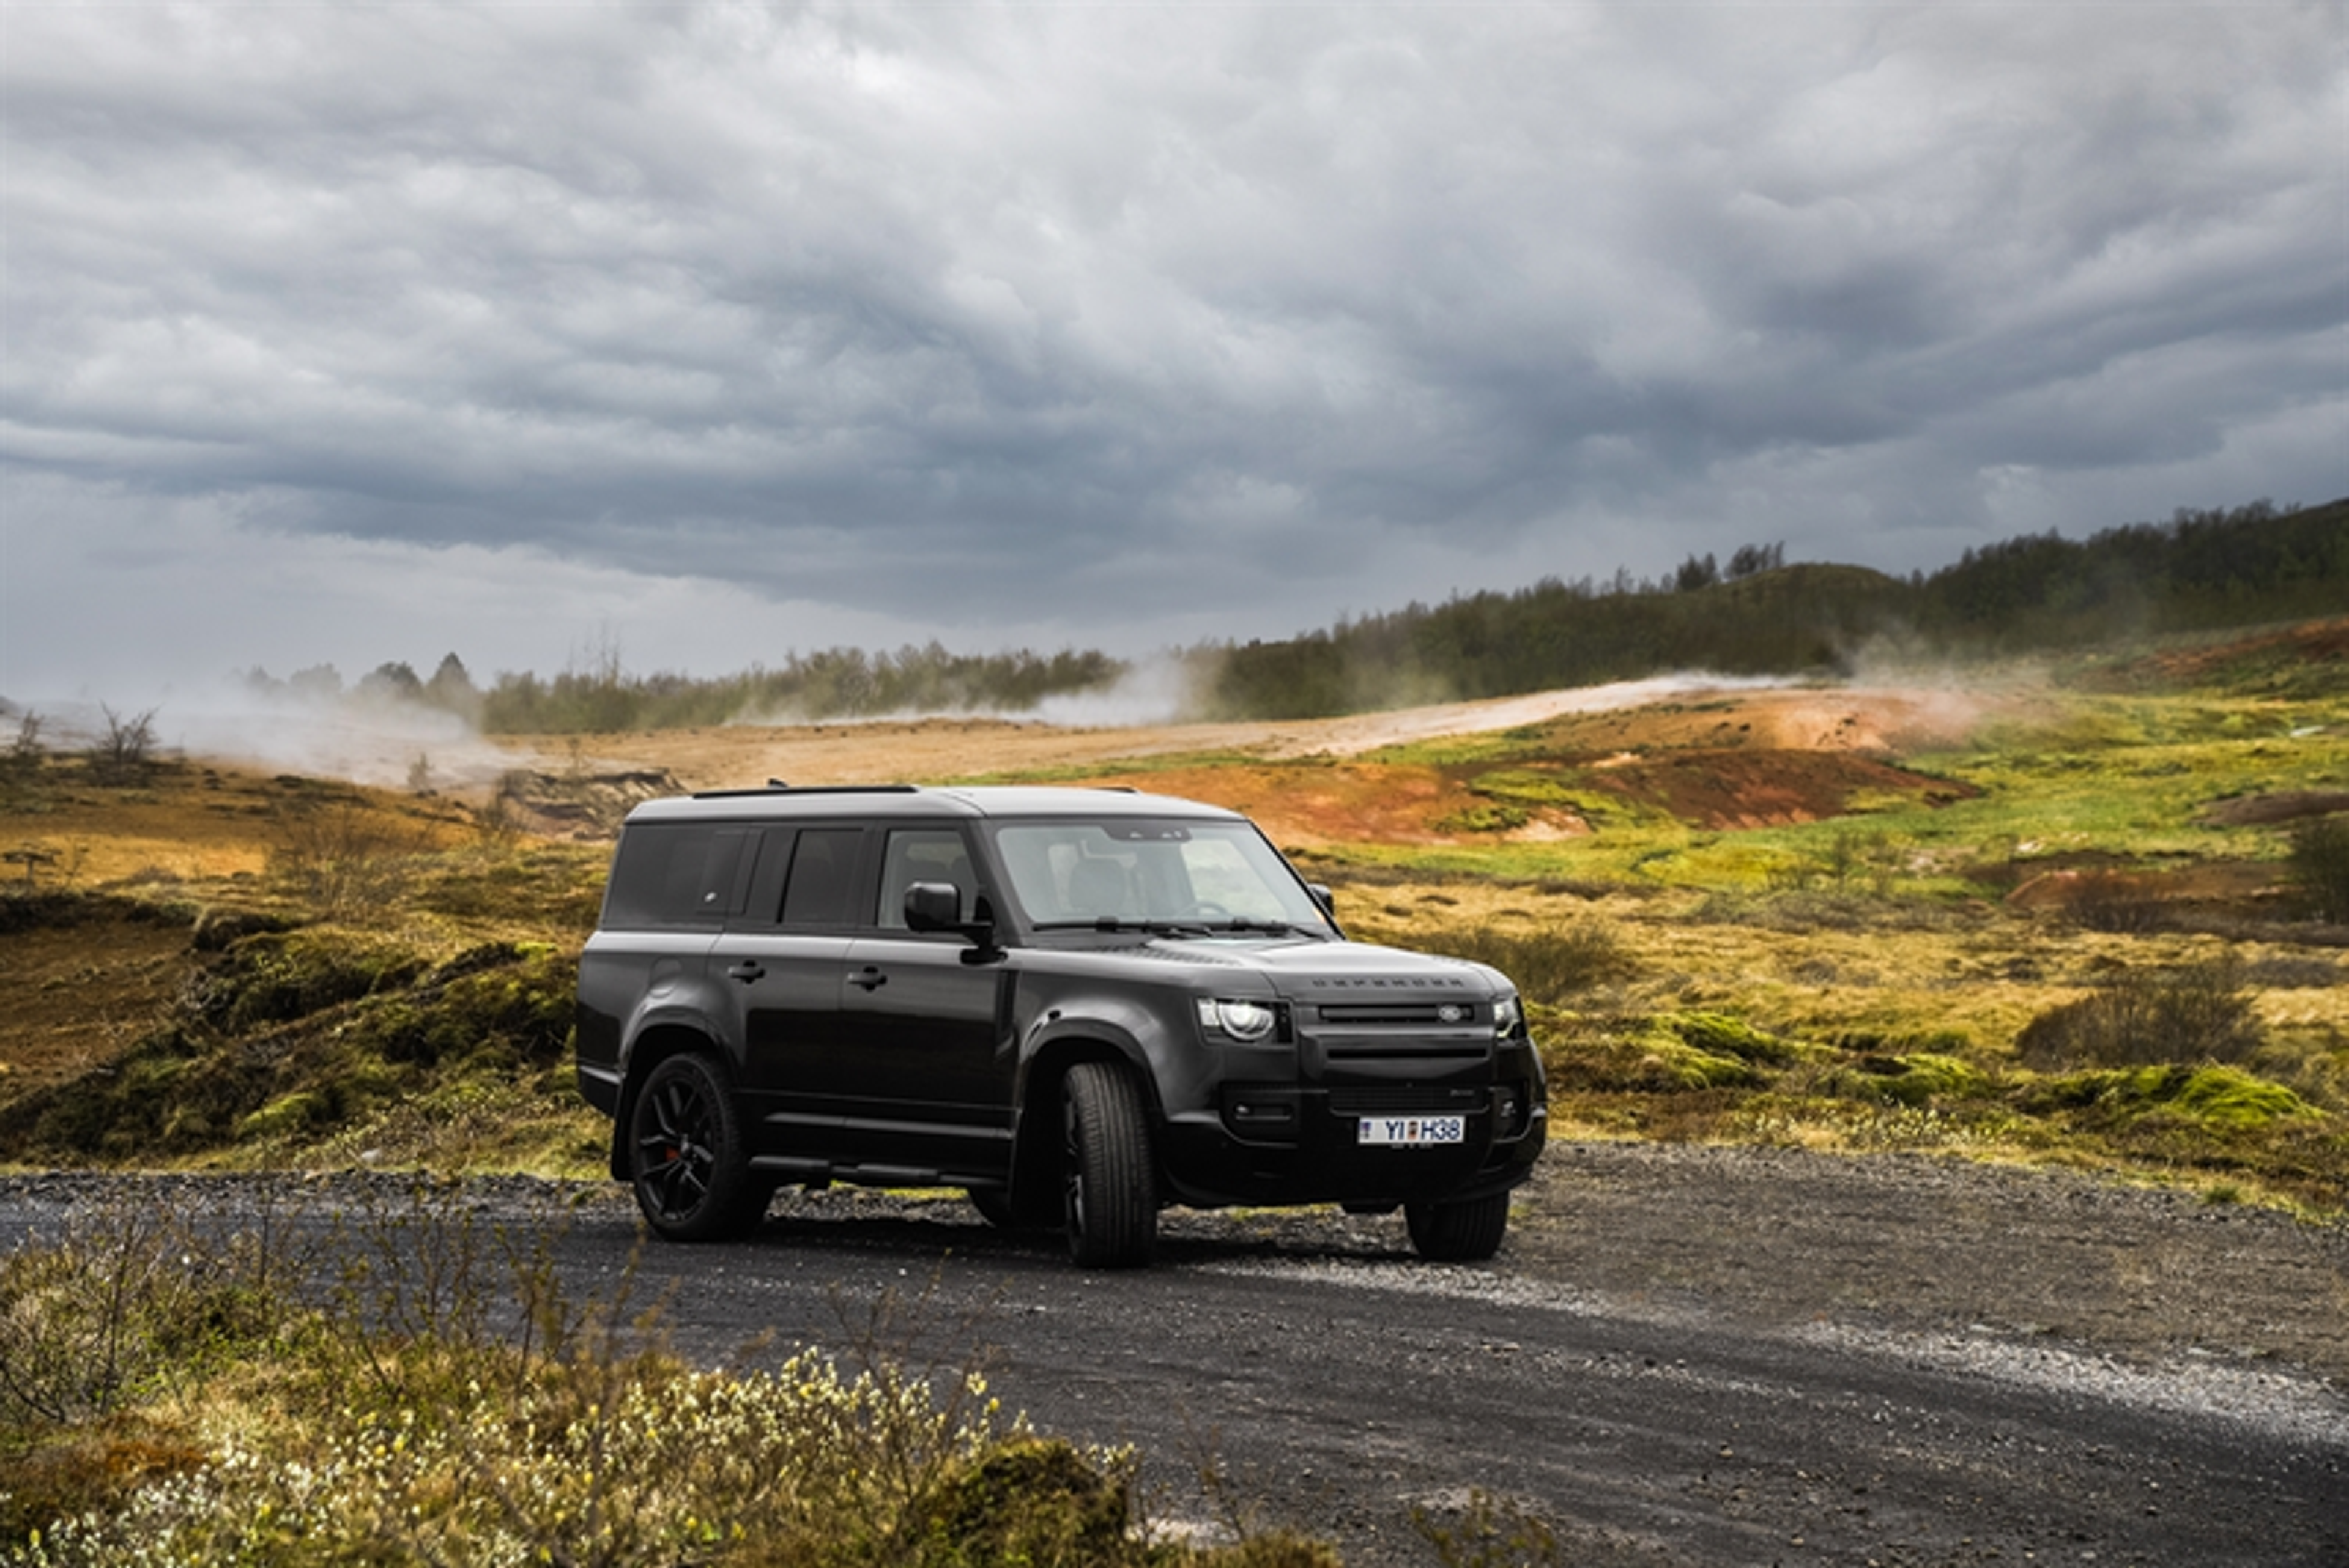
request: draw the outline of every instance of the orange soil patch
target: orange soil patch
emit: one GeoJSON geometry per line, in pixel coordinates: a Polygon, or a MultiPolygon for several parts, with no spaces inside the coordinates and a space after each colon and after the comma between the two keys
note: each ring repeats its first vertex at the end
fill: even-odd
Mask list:
{"type": "Polygon", "coordinates": [[[1984,720],[2028,711],[2039,699],[2027,688],[1971,691],[1921,688],[1795,688],[1691,694],[1682,700],[1640,707],[1569,715],[1539,726],[1542,742],[1558,750],[1603,753],[1686,749],[1848,753],[1889,756],[1959,744],[1984,720]]]}
{"type": "MultiPolygon", "coordinates": [[[[1417,846],[1551,840],[1588,834],[1588,823],[1571,810],[1515,802],[1529,819],[1521,826],[1497,831],[1461,826],[1457,821],[1494,804],[1471,786],[1486,766],[1434,767],[1350,762],[1224,766],[1102,774],[1084,782],[1209,801],[1249,814],[1284,845],[1371,843],[1417,846]]],[[[1971,786],[1929,777],[1861,755],[1829,752],[1689,750],[1644,758],[1630,755],[1583,763],[1535,761],[1506,764],[1507,773],[1553,774],[1578,793],[1613,794],[1712,830],[1786,826],[1839,816],[1860,794],[1896,794],[1939,805],[1976,794],[1971,786]]]]}
{"type": "Polygon", "coordinates": [[[1862,755],[1827,751],[1730,751],[1692,749],[1650,758],[1630,758],[1586,775],[1588,782],[1626,798],[1666,812],[1686,823],[1717,830],[1796,825],[1844,815],[1856,795],[1873,792],[1917,797],[1935,805],[1975,796],[1981,792],[1967,784],[1931,778],[1862,755]]]}
{"type": "Polygon", "coordinates": [[[1445,831],[1439,826],[1448,818],[1487,804],[1445,769],[1358,763],[1223,766],[1102,775],[1086,783],[1192,798],[1245,812],[1284,846],[1313,846],[1334,844],[1435,845],[1568,836],[1588,828],[1568,812],[1547,814],[1547,832],[1519,830],[1506,834],[1445,831]]]}
{"type": "Polygon", "coordinates": [[[2163,652],[2148,656],[2141,664],[2164,680],[2189,683],[2248,655],[2271,650],[2287,651],[2294,660],[2315,663],[2349,659],[2349,618],[2306,623],[2209,647],[2163,652]]]}

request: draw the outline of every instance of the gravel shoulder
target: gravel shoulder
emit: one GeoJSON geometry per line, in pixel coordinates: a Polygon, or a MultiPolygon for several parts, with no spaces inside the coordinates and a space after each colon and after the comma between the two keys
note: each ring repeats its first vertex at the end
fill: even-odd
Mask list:
{"type": "Polygon", "coordinates": [[[1781,1327],[1825,1322],[1904,1332],[1957,1331],[2034,1338],[2137,1359],[2219,1358],[2286,1363],[2349,1386],[2349,1223],[2307,1223],[2271,1210],[2207,1203],[2189,1192],[2120,1184],[2080,1174],[1912,1156],[1845,1157],[1782,1150],[1613,1143],[1553,1144],[1536,1181],[1522,1192],[1505,1262],[1513,1271],[1619,1299],[1781,1327]]]}

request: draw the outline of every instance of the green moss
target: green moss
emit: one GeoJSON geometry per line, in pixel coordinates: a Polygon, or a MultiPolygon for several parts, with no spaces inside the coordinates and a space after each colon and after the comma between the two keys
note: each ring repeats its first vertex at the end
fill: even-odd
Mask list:
{"type": "Polygon", "coordinates": [[[1466,807],[1438,819],[1433,826],[1437,832],[1451,835],[1508,832],[1523,826],[1530,820],[1530,813],[1520,806],[1496,803],[1466,807]]]}
{"type": "Polygon", "coordinates": [[[1804,1054],[1800,1046],[1732,1015],[1708,1012],[1689,1012],[1662,1014],[1655,1022],[1656,1027],[1692,1048],[1709,1054],[1754,1063],[1785,1064],[1804,1054]]]}
{"type": "Polygon", "coordinates": [[[2025,1109],[2092,1111],[2120,1121],[2155,1116],[2190,1119],[2215,1133],[2259,1132],[2278,1120],[2322,1115],[2289,1088],[2232,1066],[2214,1065],[2193,1067],[2168,1065],[2100,1071],[2059,1075],[2041,1081],[2021,1097],[2025,1109]]]}
{"type": "Polygon", "coordinates": [[[1495,800],[1577,810],[1584,810],[1584,802],[1567,779],[1554,773],[1520,768],[1482,773],[1468,781],[1466,787],[1474,794],[1495,800]]]}
{"type": "Polygon", "coordinates": [[[282,1096],[243,1118],[236,1130],[239,1139],[283,1137],[301,1133],[330,1121],[332,1113],[326,1096],[306,1090],[282,1096]]]}
{"type": "Polygon", "coordinates": [[[1685,1090],[1749,1087],[1758,1085],[1763,1077],[1751,1063],[1733,1055],[1719,1054],[1689,1044],[1665,1030],[1644,1036],[1640,1043],[1645,1048],[1634,1067],[1633,1086],[1685,1090]]]}
{"type": "Polygon", "coordinates": [[[292,931],[262,933],[238,940],[202,971],[194,990],[198,1012],[208,1022],[232,1034],[247,1033],[266,1026],[295,1020],[412,978],[424,965],[411,950],[332,928],[306,928],[292,931]]]}
{"type": "Polygon", "coordinates": [[[1972,1065],[1953,1056],[1930,1053],[1919,1053],[1889,1058],[1872,1057],[1829,1075],[1826,1085],[1831,1093],[1852,1097],[1878,1099],[1920,1108],[1939,1100],[1977,1099],[1987,1096],[1992,1086],[1987,1075],[1972,1065]]]}

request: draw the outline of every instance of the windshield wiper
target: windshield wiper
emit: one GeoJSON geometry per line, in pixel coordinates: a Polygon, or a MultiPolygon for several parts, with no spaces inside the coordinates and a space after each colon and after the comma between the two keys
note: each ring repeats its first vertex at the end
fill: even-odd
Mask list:
{"type": "Polygon", "coordinates": [[[1038,931],[1066,930],[1094,930],[1103,932],[1134,932],[1156,935],[1205,935],[1210,929],[1203,922],[1128,919],[1123,917],[1102,916],[1092,919],[1038,922],[1033,929],[1038,931]]]}

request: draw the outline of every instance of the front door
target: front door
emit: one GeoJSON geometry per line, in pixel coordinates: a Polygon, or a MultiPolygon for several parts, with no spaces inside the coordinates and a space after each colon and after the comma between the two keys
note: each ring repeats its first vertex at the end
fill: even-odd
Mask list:
{"type": "Polygon", "coordinates": [[[889,829],[884,846],[875,925],[848,946],[840,1001],[843,1042],[863,1080],[849,1137],[876,1152],[874,1162],[956,1177],[1001,1180],[1009,1161],[1014,1048],[1010,1015],[1016,960],[1008,954],[982,963],[966,962],[973,945],[958,936],[907,930],[903,911],[905,890],[915,882],[951,882],[961,890],[966,919],[982,895],[962,834],[953,827],[889,829]]]}

